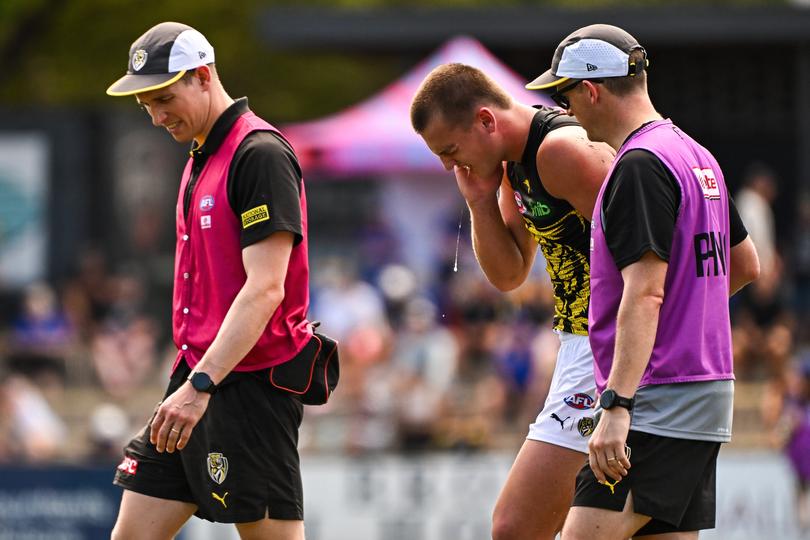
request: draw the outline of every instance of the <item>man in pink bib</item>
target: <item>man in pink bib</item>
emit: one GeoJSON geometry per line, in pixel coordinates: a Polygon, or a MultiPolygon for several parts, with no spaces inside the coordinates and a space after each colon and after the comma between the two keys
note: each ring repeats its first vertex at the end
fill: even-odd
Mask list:
{"type": "Polygon", "coordinates": [[[698,537],[698,530],[715,527],[715,470],[720,444],[730,440],[734,383],[728,297],[758,275],[758,260],[751,241],[729,197],[720,167],[712,154],[654,109],[647,91],[647,53],[631,34],[615,26],[596,24],[579,29],[565,38],[556,49],[551,68],[526,87],[550,90],[555,101],[577,117],[591,140],[605,142],[616,150],[616,158],[597,197],[591,222],[589,338],[594,357],[594,374],[602,412],[589,444],[589,461],[579,473],[573,505],[563,532],[563,539],[623,539],[640,536],[685,540],[698,537]]]}
{"type": "Polygon", "coordinates": [[[108,88],[109,96],[133,96],[157,126],[165,128],[177,142],[191,143],[190,157],[183,173],[176,209],[176,250],[173,305],[173,334],[177,355],[167,393],[146,428],[125,447],[125,458],[116,472],[115,483],[125,489],[113,538],[171,539],[192,514],[214,522],[235,523],[241,538],[304,539],[302,490],[297,441],[303,413],[301,402],[271,386],[267,370],[292,359],[312,337],[312,326],[306,319],[309,300],[306,201],[302,176],[295,153],[279,131],[250,111],[246,98],[233,100],[225,91],[214,67],[214,49],[200,32],[182,23],[166,22],[153,27],[131,44],[127,74],[108,88]]]}

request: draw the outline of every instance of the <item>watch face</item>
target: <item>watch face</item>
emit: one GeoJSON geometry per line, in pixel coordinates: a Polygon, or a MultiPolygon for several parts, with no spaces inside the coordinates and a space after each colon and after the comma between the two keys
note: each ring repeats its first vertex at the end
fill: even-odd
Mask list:
{"type": "Polygon", "coordinates": [[[195,390],[206,392],[210,392],[213,385],[211,380],[207,373],[199,372],[194,374],[191,378],[191,383],[195,390]]]}
{"type": "Polygon", "coordinates": [[[614,390],[609,389],[604,391],[600,398],[600,406],[604,409],[610,409],[614,407],[616,399],[616,394],[614,390]]]}

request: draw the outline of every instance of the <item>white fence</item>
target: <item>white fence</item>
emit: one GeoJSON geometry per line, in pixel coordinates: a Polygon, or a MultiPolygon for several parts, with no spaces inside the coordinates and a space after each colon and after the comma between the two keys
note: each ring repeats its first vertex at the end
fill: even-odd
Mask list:
{"type": "MultiPolygon", "coordinates": [[[[489,538],[491,511],[513,456],[501,454],[468,455],[435,455],[417,458],[394,456],[353,458],[339,457],[303,457],[307,540],[485,540],[489,538]]],[[[701,533],[701,539],[723,540],[802,539],[795,524],[794,485],[790,469],[780,455],[769,453],[737,453],[722,451],[718,467],[718,528],[701,533]]],[[[206,540],[238,538],[232,526],[215,525],[195,518],[184,530],[184,540],[206,540]]]]}

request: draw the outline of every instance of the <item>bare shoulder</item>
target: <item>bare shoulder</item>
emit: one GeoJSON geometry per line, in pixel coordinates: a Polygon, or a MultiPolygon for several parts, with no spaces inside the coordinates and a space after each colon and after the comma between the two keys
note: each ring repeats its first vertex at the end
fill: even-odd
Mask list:
{"type": "Polygon", "coordinates": [[[584,129],[578,126],[565,126],[549,132],[538,149],[537,161],[539,166],[549,166],[553,167],[556,162],[568,166],[575,165],[579,163],[601,162],[609,166],[615,155],[613,149],[605,143],[598,143],[589,140],[584,129]]]}
{"type": "Polygon", "coordinates": [[[615,156],[613,149],[605,143],[598,143],[589,140],[584,129],[578,126],[565,126],[552,131],[545,137],[538,150],[536,161],[538,173],[545,188],[552,196],[567,200],[584,213],[592,208],[598,189],[608,172],[615,156]]]}

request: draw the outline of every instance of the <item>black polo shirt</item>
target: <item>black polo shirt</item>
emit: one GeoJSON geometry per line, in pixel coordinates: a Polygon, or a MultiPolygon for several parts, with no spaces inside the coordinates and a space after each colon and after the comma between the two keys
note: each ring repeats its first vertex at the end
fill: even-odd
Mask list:
{"type": "MultiPolygon", "coordinates": [[[[602,201],[603,223],[606,241],[617,267],[621,269],[637,261],[647,251],[651,250],[663,260],[668,261],[681,200],[679,184],[670,171],[657,156],[644,149],[634,149],[624,154],[617,163],[611,176],[602,201]]],[[[734,246],[745,240],[748,234],[732,199],[729,195],[730,247],[734,246]]]]}
{"type": "MultiPolygon", "coordinates": [[[[257,131],[248,135],[239,145],[230,164],[227,181],[227,192],[230,206],[237,218],[250,209],[267,204],[271,219],[241,230],[241,247],[244,248],[261,240],[278,231],[293,232],[296,245],[302,240],[302,223],[299,199],[302,182],[302,173],[293,149],[285,140],[274,132],[257,131]]],[[[193,142],[190,154],[193,161],[191,175],[184,197],[184,214],[188,214],[191,197],[199,176],[209,156],[216,152],[238,118],[249,110],[247,98],[240,98],[221,114],[214,124],[203,145],[199,147],[193,142]]]]}

